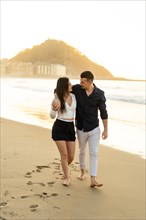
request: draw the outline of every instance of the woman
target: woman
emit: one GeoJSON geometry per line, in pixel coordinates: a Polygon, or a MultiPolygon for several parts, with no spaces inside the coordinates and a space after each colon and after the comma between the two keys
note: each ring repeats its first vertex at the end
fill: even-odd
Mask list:
{"type": "Polygon", "coordinates": [[[57,117],[53,125],[52,130],[52,138],[55,142],[57,146],[60,153],[62,169],[64,174],[64,178],[63,185],[68,186],[69,186],[70,182],[69,173],[69,164],[73,161],[75,153],[75,138],[76,140],[75,133],[74,120],[76,105],[76,101],[75,96],[71,93],[70,93],[72,90],[72,86],[68,78],[66,77],[60,77],[57,81],[57,85],[55,91],[54,97],[55,101],[57,100],[60,104],[60,108],[56,113],[53,109],[51,105],[50,116],[51,118],[55,118],[57,113],[57,117]]]}

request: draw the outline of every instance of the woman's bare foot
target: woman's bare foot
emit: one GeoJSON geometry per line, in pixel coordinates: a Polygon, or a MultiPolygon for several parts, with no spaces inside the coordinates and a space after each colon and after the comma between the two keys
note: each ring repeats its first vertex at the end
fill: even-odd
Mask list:
{"type": "Polygon", "coordinates": [[[63,184],[65,186],[69,186],[70,184],[70,180],[68,179],[64,179],[63,184]]]}

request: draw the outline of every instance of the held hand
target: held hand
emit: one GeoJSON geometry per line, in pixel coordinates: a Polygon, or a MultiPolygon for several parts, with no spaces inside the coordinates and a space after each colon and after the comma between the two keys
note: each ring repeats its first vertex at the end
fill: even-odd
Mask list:
{"type": "Polygon", "coordinates": [[[58,111],[59,110],[61,106],[60,101],[56,99],[57,100],[54,100],[52,104],[52,108],[54,111],[58,111]]]}
{"type": "Polygon", "coordinates": [[[108,132],[107,131],[103,131],[102,136],[103,139],[106,139],[108,136],[108,132]]]}

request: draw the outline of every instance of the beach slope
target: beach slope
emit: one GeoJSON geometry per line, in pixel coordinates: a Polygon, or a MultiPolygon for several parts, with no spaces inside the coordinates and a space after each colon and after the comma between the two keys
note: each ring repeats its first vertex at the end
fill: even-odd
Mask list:
{"type": "MultiPolygon", "coordinates": [[[[99,158],[98,177],[104,185],[100,188],[90,188],[90,179],[88,173],[84,181],[79,181],[77,177],[79,173],[78,154],[78,144],[76,141],[76,155],[74,161],[70,167],[71,181],[70,187],[64,187],[62,184],[62,172],[60,164],[60,157],[55,144],[51,138],[51,130],[35,126],[8,120],[1,118],[1,184],[0,219],[29,220],[69,219],[76,220],[82,219],[117,220],[141,220],[146,219],[145,212],[145,160],[136,155],[109,148],[101,145],[99,151],[99,158]]],[[[87,166],[89,163],[87,153],[87,166]]]]}

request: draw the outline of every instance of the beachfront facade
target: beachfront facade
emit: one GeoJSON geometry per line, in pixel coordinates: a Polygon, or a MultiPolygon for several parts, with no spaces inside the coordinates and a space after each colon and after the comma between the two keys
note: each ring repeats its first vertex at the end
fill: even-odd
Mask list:
{"type": "Polygon", "coordinates": [[[35,64],[28,62],[17,62],[7,61],[1,60],[1,73],[10,76],[43,76],[54,77],[65,76],[66,74],[66,68],[64,65],[58,64],[50,64],[42,62],[36,62],[35,64]]]}
{"type": "Polygon", "coordinates": [[[8,63],[5,68],[5,74],[9,75],[22,76],[26,76],[24,75],[31,76],[33,75],[33,67],[32,63],[15,62],[8,62],[8,63]]]}
{"type": "Polygon", "coordinates": [[[66,67],[64,65],[58,64],[52,64],[37,62],[39,63],[35,63],[34,66],[34,75],[39,75],[50,76],[54,77],[52,76],[65,76],[66,74],[66,67]]]}

